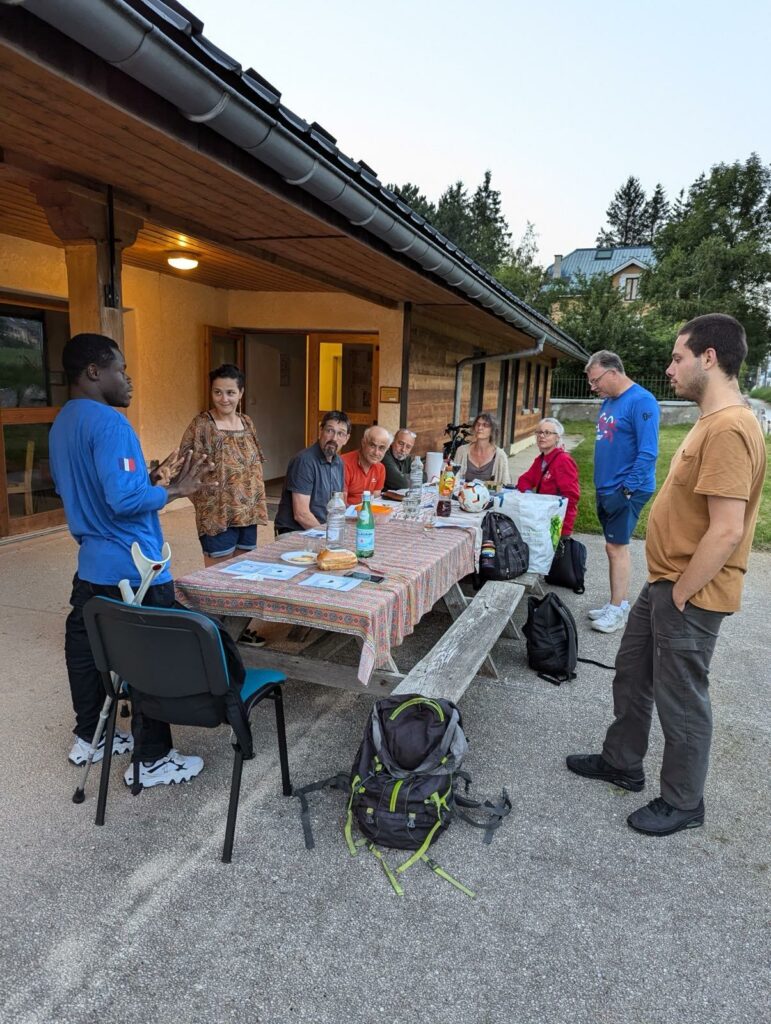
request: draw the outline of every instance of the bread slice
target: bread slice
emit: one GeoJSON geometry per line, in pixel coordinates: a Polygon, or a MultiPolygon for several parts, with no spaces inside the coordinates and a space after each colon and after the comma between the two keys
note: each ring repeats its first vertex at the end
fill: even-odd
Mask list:
{"type": "Polygon", "coordinates": [[[323,571],[332,571],[350,569],[355,567],[359,561],[353,551],[345,549],[324,549],[317,555],[317,565],[323,571]]]}

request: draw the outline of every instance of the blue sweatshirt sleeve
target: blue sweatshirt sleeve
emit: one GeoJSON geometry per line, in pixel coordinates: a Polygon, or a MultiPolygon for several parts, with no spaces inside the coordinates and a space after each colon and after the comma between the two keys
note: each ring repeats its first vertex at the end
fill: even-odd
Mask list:
{"type": "Polygon", "coordinates": [[[145,465],[142,451],[137,437],[129,423],[121,418],[100,431],[94,439],[94,460],[106,503],[116,517],[125,518],[147,512],[156,511],[165,506],[169,496],[165,488],[151,484],[145,465]]]}
{"type": "Polygon", "coordinates": [[[655,491],[655,467],[658,454],[658,437],[660,413],[658,404],[652,396],[645,394],[639,398],[635,405],[634,416],[634,423],[637,440],[637,458],[622,485],[631,491],[655,491]]]}

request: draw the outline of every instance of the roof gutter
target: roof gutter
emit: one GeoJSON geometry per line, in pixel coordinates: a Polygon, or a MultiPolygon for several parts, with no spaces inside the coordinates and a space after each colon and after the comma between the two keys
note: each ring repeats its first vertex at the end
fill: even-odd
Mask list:
{"type": "Polygon", "coordinates": [[[27,10],[173,104],[186,119],[206,125],[277,172],[287,184],[301,188],[329,206],[356,227],[362,228],[500,319],[533,337],[543,336],[560,351],[578,360],[587,357],[583,348],[540,313],[526,305],[383,186],[372,171],[342,154],[321,126],[307,124],[279,102],[281,96],[266,83],[257,81],[253,72],[242,73],[240,66],[201,35],[202,24],[182,15],[179,5],[168,5],[159,0],[27,0],[0,0],[27,10]],[[151,22],[138,8],[157,19],[151,22]],[[388,202],[377,199],[375,190],[388,202]],[[314,145],[299,137],[304,134],[314,145]]]}
{"type": "Polygon", "coordinates": [[[467,366],[520,360],[524,358],[541,354],[548,337],[544,333],[536,345],[529,349],[516,352],[489,356],[468,357],[459,361],[456,365],[453,416],[453,423],[459,423],[461,415],[461,379],[463,369],[467,366]]]}

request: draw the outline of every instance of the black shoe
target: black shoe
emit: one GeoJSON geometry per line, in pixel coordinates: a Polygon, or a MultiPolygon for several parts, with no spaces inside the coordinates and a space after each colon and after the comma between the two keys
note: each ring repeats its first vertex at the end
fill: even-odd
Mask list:
{"type": "Polygon", "coordinates": [[[704,822],[705,811],[703,799],[696,808],[689,810],[678,809],[671,805],[661,797],[658,797],[645,806],[628,815],[627,822],[632,829],[645,834],[659,836],[669,835],[684,829],[701,827],[704,822]]]}
{"type": "Polygon", "coordinates": [[[249,645],[255,647],[264,647],[267,643],[266,639],[250,629],[246,629],[241,635],[239,639],[240,643],[249,645]]]}
{"type": "Polygon", "coordinates": [[[645,783],[644,776],[634,777],[612,766],[600,755],[580,755],[576,754],[566,757],[566,765],[573,772],[584,777],[607,781],[619,787],[635,792],[643,790],[645,783]]]}

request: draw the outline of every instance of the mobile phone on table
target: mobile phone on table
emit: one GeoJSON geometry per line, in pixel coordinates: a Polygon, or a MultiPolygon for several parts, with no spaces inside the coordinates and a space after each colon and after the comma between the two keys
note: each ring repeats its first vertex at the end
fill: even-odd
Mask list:
{"type": "Polygon", "coordinates": [[[364,571],[355,570],[345,573],[348,577],[374,583],[380,583],[384,581],[385,577],[381,575],[377,575],[364,571]]]}

